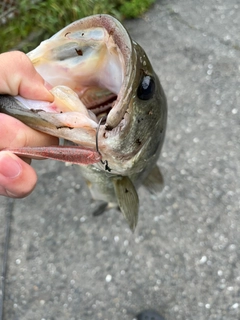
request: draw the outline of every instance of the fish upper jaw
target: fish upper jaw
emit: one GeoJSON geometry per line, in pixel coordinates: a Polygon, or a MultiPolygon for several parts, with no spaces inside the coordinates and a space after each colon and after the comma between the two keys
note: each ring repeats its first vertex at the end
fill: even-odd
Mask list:
{"type": "Polygon", "coordinates": [[[92,28],[84,30],[67,31],[72,28],[67,27],[62,32],[43,42],[34,50],[28,54],[36,69],[42,76],[45,80],[53,86],[61,85],[65,85],[71,88],[81,96],[81,92],[87,87],[100,85],[100,87],[105,88],[118,95],[123,79],[123,71],[121,53],[112,38],[104,28],[92,28]]]}
{"type": "Polygon", "coordinates": [[[96,16],[87,17],[71,24],[60,31],[49,39],[44,41],[35,49],[28,54],[36,69],[41,75],[52,87],[59,86],[67,86],[75,92],[86,108],[93,111],[96,115],[98,121],[103,115],[107,116],[106,124],[106,128],[111,129],[116,127],[122,119],[128,107],[128,102],[131,89],[129,86],[132,69],[132,55],[133,49],[132,42],[126,30],[119,21],[112,17],[107,15],[94,15],[96,16]]]}

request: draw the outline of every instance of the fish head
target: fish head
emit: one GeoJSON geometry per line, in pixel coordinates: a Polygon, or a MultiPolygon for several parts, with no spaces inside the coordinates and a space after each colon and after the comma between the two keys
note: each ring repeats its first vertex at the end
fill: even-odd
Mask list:
{"type": "MultiPolygon", "coordinates": [[[[127,31],[118,20],[108,15],[96,15],[82,19],[71,24],[57,33],[49,39],[44,41],[35,49],[28,54],[36,69],[51,87],[65,86],[73,90],[88,112],[95,114],[95,125],[92,121],[85,129],[91,131],[91,141],[87,143],[88,147],[94,147],[95,139],[94,135],[97,131],[96,124],[104,116],[104,120],[99,127],[98,134],[98,145],[103,157],[107,159],[113,171],[118,174],[127,175],[130,169],[132,174],[142,171],[146,165],[155,161],[159,154],[164,137],[166,125],[166,99],[159,81],[144,50],[132,40],[127,31]]],[[[66,119],[67,125],[71,126],[72,115],[68,115],[68,107],[72,112],[77,104],[75,100],[70,109],[69,104],[66,109],[61,109],[65,114],[60,117],[66,119]]],[[[81,137],[75,137],[73,130],[70,136],[64,138],[86,146],[86,144],[81,137]]],[[[69,100],[73,101],[73,95],[69,90],[69,100]]]]}

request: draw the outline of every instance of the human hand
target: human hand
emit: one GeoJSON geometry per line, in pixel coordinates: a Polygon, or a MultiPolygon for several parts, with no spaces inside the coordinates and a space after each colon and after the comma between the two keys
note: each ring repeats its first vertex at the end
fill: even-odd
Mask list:
{"type": "MultiPolygon", "coordinates": [[[[29,99],[53,101],[53,95],[45,88],[43,78],[38,74],[27,56],[21,52],[16,51],[0,54],[0,68],[1,72],[0,79],[0,94],[19,95],[29,99]]],[[[0,195],[16,198],[26,197],[34,188],[37,181],[37,177],[34,170],[30,165],[31,159],[22,159],[7,151],[0,151],[0,195]]],[[[38,132],[28,127],[16,119],[4,114],[0,114],[0,150],[7,148],[16,148],[26,146],[46,146],[58,144],[58,139],[43,133],[38,132]]]]}

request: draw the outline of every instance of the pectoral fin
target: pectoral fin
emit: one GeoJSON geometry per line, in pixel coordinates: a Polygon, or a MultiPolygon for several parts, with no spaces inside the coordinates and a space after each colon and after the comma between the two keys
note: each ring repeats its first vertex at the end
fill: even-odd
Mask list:
{"type": "Polygon", "coordinates": [[[160,193],[162,191],[164,184],[164,179],[162,175],[158,166],[156,166],[158,165],[154,166],[152,170],[143,183],[144,185],[151,193],[156,194],[160,193]]]}
{"type": "Polygon", "coordinates": [[[131,230],[134,231],[137,224],[138,218],[139,202],[138,195],[134,186],[132,182],[128,177],[124,176],[121,176],[113,178],[113,183],[117,200],[118,200],[118,204],[122,212],[128,223],[131,230]]]}

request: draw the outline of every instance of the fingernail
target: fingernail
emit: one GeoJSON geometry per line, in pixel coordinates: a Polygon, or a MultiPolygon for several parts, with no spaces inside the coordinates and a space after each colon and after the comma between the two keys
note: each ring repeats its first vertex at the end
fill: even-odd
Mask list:
{"type": "Polygon", "coordinates": [[[7,178],[16,178],[21,172],[21,165],[14,159],[9,155],[4,155],[0,160],[0,170],[1,174],[7,178]]]}

